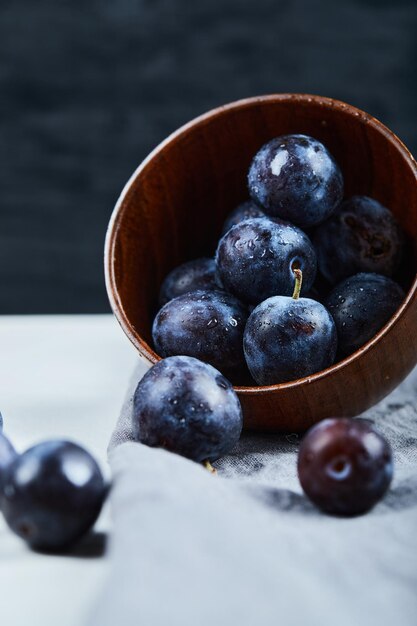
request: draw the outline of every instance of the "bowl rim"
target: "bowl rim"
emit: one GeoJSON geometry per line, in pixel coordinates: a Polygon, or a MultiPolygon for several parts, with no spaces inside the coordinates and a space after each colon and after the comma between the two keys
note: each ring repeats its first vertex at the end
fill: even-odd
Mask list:
{"type": "MultiPolygon", "coordinates": [[[[325,108],[337,109],[345,114],[358,118],[370,125],[396,147],[412,170],[417,184],[417,162],[399,137],[376,118],[354,106],[333,98],[310,94],[298,93],[278,93],[245,98],[217,107],[194,118],[174,131],[155,147],[133,172],[124,186],[112,212],[106,232],[104,255],[104,269],[106,289],[112,310],[119,324],[128,338],[142,356],[152,365],[162,359],[137,332],[127,317],[118,291],[114,268],[114,260],[117,235],[125,208],[125,201],[135,181],[153,159],[163,152],[166,146],[180,137],[185,136],[196,127],[204,125],[216,117],[225,115],[234,110],[248,108],[258,104],[271,103],[293,102],[310,104],[314,103],[325,108]]],[[[240,395],[261,395],[267,393],[275,393],[310,384],[345,368],[375,346],[383,337],[389,333],[413,302],[417,293],[417,273],[403,302],[396,312],[375,336],[348,357],[314,374],[288,382],[263,386],[233,386],[240,395]]]]}

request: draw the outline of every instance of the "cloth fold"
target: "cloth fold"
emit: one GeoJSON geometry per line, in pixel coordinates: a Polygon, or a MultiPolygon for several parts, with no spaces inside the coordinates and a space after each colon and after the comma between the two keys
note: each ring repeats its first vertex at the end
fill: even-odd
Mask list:
{"type": "Polygon", "coordinates": [[[394,450],[395,477],[388,496],[371,512],[358,518],[340,519],[323,515],[312,506],[302,493],[296,474],[297,435],[244,434],[238,446],[231,454],[217,462],[218,475],[214,476],[195,463],[163,450],[151,449],[131,441],[132,395],[143,370],[142,365],[134,374],[110,447],[109,457],[114,479],[111,495],[114,528],[110,543],[110,576],[89,620],[89,626],[126,626],[141,624],[148,626],[197,626],[250,625],[323,626],[337,621],[338,626],[382,626],[394,623],[398,626],[416,626],[417,608],[417,370],[385,400],[361,417],[373,422],[390,441],[394,450]]]}

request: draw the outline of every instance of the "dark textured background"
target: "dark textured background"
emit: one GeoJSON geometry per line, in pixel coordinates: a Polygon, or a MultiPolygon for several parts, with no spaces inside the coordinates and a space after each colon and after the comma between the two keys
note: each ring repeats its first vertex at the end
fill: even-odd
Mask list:
{"type": "Polygon", "coordinates": [[[285,91],[318,93],[343,99],[372,113],[396,131],[412,150],[417,151],[416,97],[417,29],[417,1],[409,0],[181,0],[0,0],[0,313],[53,312],[91,312],[108,310],[102,271],[103,243],[108,218],[121,188],[139,162],[167,134],[191,118],[219,104],[252,95],[285,91]]]}

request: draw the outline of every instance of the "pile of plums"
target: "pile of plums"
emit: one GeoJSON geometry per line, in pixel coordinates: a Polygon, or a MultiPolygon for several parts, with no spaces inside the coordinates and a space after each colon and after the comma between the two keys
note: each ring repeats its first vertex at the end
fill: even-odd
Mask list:
{"type": "MultiPolygon", "coordinates": [[[[248,173],[249,200],[236,208],[226,219],[214,259],[198,259],[177,267],[165,278],[160,291],[160,309],[153,323],[153,338],[156,350],[164,358],[147,372],[136,388],[133,404],[133,427],[135,439],[153,447],[162,447],[203,464],[213,472],[212,462],[231,451],[240,438],[243,420],[239,399],[229,380],[266,385],[281,383],[313,374],[357,350],[380,330],[405,298],[402,288],[392,279],[398,269],[405,239],[391,212],[374,199],[359,195],[343,200],[343,177],[338,165],[323,143],[303,135],[288,135],[273,139],[256,153],[248,173]]],[[[43,442],[19,455],[3,433],[0,415],[0,508],[9,527],[35,549],[50,550],[65,549],[85,534],[96,521],[108,490],[98,465],[88,452],[72,442],[58,440],[43,442]]],[[[355,515],[367,511],[387,492],[392,476],[392,454],[388,443],[364,421],[334,418],[319,423],[303,438],[298,455],[298,474],[305,493],[321,510],[338,515],[355,515]]]]}
{"type": "MultiPolygon", "coordinates": [[[[138,383],[133,404],[133,421],[136,439],[150,446],[162,447],[212,467],[210,463],[231,450],[238,442],[242,427],[241,405],[231,383],[269,385],[305,377],[332,365],[336,358],[344,358],[371,339],[385,324],[405,298],[402,288],[392,278],[399,267],[405,238],[391,211],[374,199],[359,195],[343,200],[343,173],[323,143],[305,135],[288,135],[274,139],[262,147],[252,161],[248,176],[249,200],[237,207],[226,219],[214,258],[199,258],[175,268],[164,280],[160,290],[160,309],[155,318],[152,331],[155,348],[162,358],[138,383]]],[[[386,493],[392,477],[392,456],[389,444],[364,421],[334,418],[321,422],[304,437],[299,451],[298,472],[303,490],[318,507],[330,514],[351,515],[367,511],[386,493]]]]}
{"type": "Polygon", "coordinates": [[[188,262],[174,269],[164,280],[160,290],[160,309],[155,318],[152,331],[155,348],[160,356],[188,355],[209,363],[237,384],[271,385],[286,382],[316,373],[354,352],[373,337],[385,324],[398,308],[405,296],[402,288],[393,278],[398,270],[404,247],[404,235],[392,212],[375,199],[358,195],[343,200],[343,175],[336,161],[322,143],[306,135],[286,135],[274,139],[262,147],[253,159],[248,176],[249,200],[236,208],[227,218],[213,259],[203,258],[188,262]]]}
{"type": "Polygon", "coordinates": [[[3,421],[0,414],[0,509],[9,528],[35,549],[45,551],[58,551],[68,549],[92,528],[100,512],[107,493],[107,487],[99,467],[93,457],[82,447],[69,441],[61,440],[49,440],[33,446],[19,455],[10,441],[3,433],[3,421]]]}

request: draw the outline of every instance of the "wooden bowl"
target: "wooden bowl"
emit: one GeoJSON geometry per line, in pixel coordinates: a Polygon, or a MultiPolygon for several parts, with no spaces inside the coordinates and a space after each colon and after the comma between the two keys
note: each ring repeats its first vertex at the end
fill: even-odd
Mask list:
{"type": "Polygon", "coordinates": [[[314,136],[323,142],[335,156],[345,174],[345,195],[360,194],[370,195],[390,207],[408,235],[411,243],[408,264],[412,285],[403,304],[394,316],[372,340],[346,359],[319,373],[288,383],[264,387],[235,387],[243,407],[246,428],[300,432],[319,420],[331,416],[355,416],[379,401],[400,383],[417,362],[416,244],[417,240],[417,164],[403,144],[389,129],[367,114],[347,104],[318,96],[282,94],[242,100],[211,111],[182,127],[158,146],[138,168],[126,185],[114,210],[108,229],[105,252],[106,285],[112,308],[126,335],[151,366],[160,358],[152,349],[151,324],[156,311],[159,287],[166,274],[180,263],[197,257],[213,255],[223,221],[230,210],[247,198],[246,177],[251,159],[263,143],[278,135],[289,133],[302,133],[314,136]]]}

